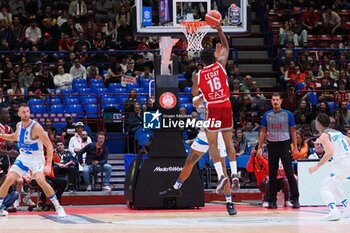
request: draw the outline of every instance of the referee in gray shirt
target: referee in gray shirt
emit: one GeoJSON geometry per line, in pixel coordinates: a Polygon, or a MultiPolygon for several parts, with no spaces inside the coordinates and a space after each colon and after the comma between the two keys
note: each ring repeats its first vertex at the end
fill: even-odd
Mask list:
{"type": "Polygon", "coordinates": [[[266,137],[268,144],[268,154],[269,176],[269,209],[277,209],[276,199],[277,191],[277,177],[279,166],[279,159],[281,159],[291,192],[291,201],[293,205],[292,208],[300,208],[298,187],[293,173],[292,164],[292,157],[290,153],[291,148],[290,143],[291,138],[295,148],[292,154],[297,153],[297,145],[295,129],[295,123],[294,116],[291,112],[281,108],[282,101],[280,93],[273,93],[271,102],[273,109],[264,113],[261,123],[262,128],[261,129],[257,153],[262,153],[262,147],[266,137]]]}

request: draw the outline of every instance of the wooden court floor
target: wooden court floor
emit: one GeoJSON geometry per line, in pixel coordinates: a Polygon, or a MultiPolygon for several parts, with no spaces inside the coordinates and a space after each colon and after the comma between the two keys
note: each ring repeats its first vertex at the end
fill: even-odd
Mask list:
{"type": "Polygon", "coordinates": [[[322,222],[318,220],[328,211],[325,207],[305,207],[298,210],[293,210],[289,208],[283,208],[275,210],[269,210],[245,204],[237,204],[238,215],[234,216],[230,216],[226,213],[225,206],[221,203],[207,204],[206,207],[200,209],[180,210],[131,210],[122,205],[96,206],[80,206],[66,207],[66,210],[69,215],[63,219],[59,219],[51,212],[34,212],[20,211],[5,217],[0,217],[0,233],[13,233],[17,232],[32,233],[84,233],[97,232],[101,233],[118,232],[139,232],[152,233],[157,232],[172,233],[176,232],[187,233],[219,232],[256,233],[288,233],[335,232],[339,233],[346,232],[350,232],[350,218],[335,222],[322,222]]]}

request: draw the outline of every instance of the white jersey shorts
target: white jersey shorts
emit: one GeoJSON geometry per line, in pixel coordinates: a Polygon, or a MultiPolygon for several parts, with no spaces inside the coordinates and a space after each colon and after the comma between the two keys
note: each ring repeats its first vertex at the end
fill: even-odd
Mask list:
{"type": "Polygon", "coordinates": [[[15,162],[11,167],[9,171],[11,171],[15,172],[21,177],[22,177],[30,171],[32,175],[33,175],[38,172],[44,172],[45,160],[44,156],[42,155],[19,155],[16,160],[15,162]]]}
{"type": "MultiPolygon", "coordinates": [[[[191,149],[204,153],[206,153],[209,149],[208,141],[206,137],[206,135],[204,131],[200,131],[194,141],[191,146],[191,149]]],[[[227,156],[225,144],[221,132],[219,132],[218,135],[218,148],[220,156],[221,157],[225,157],[227,156]]]]}

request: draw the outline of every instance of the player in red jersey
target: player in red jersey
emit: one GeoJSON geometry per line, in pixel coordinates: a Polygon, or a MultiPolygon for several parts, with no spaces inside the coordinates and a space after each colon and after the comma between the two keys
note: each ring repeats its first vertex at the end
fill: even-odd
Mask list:
{"type": "Polygon", "coordinates": [[[218,149],[218,131],[222,131],[222,135],[225,143],[227,153],[232,160],[230,164],[232,176],[232,189],[238,189],[239,185],[239,181],[237,177],[237,172],[236,153],[233,146],[232,133],[233,120],[231,103],[229,99],[230,95],[226,72],[224,68],[226,65],[229,53],[229,47],[227,39],[221,27],[221,22],[215,28],[218,32],[221,44],[217,44],[216,51],[210,48],[205,48],[200,55],[203,63],[205,67],[195,75],[193,80],[192,95],[195,96],[199,96],[199,90],[202,94],[205,102],[207,102],[207,119],[210,123],[208,128],[205,129],[207,140],[208,138],[209,151],[219,178],[219,182],[216,190],[222,192],[224,186],[229,181],[223,172],[218,149]]]}

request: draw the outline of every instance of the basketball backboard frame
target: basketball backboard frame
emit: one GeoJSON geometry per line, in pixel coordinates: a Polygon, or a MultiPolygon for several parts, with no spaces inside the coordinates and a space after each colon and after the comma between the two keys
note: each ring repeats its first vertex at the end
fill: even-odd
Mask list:
{"type": "MultiPolygon", "coordinates": [[[[163,25],[153,25],[152,19],[148,22],[152,25],[143,26],[143,16],[151,14],[151,18],[153,9],[149,7],[145,10],[145,7],[142,6],[144,0],[135,0],[135,5],[133,8],[133,13],[132,17],[134,34],[137,36],[170,36],[176,38],[182,38],[184,37],[182,28],[177,21],[176,17],[172,17],[169,26],[163,25]]],[[[222,28],[225,34],[228,36],[236,37],[249,35],[250,31],[250,24],[251,26],[250,18],[251,10],[247,0],[234,0],[236,1],[240,1],[241,5],[242,6],[240,10],[241,18],[241,24],[238,26],[233,26],[223,25],[222,28]]],[[[211,0],[166,0],[172,3],[172,8],[171,10],[172,16],[176,15],[176,9],[177,4],[186,3],[207,3],[207,9],[204,9],[207,11],[211,9],[211,0]]],[[[216,35],[217,31],[214,29],[210,28],[208,35],[216,35]]]]}

